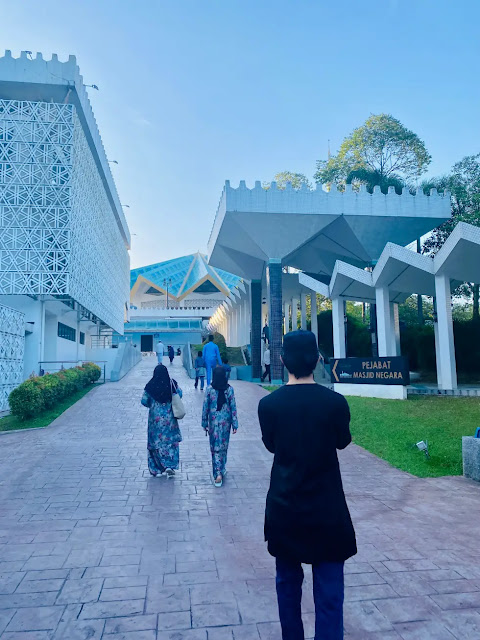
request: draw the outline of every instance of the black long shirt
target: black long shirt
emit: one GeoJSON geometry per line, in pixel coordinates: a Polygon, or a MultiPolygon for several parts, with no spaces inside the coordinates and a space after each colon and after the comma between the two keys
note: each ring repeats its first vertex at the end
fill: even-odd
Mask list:
{"type": "Polygon", "coordinates": [[[267,496],[265,519],[265,538],[268,542],[268,549],[272,555],[307,563],[315,563],[325,561],[343,561],[356,553],[355,534],[344,495],[337,453],[337,449],[343,449],[352,441],[349,428],[350,414],[348,404],[343,396],[319,385],[313,384],[285,385],[260,401],[258,412],[264,444],[274,455],[269,492],[267,496]]]}

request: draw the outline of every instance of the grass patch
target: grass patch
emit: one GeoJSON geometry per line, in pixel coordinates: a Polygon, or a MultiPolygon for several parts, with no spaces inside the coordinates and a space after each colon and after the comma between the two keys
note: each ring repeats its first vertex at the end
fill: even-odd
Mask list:
{"type": "Polygon", "coordinates": [[[396,467],[419,477],[435,477],[462,474],[462,435],[474,435],[475,429],[480,423],[480,400],[476,398],[465,398],[422,396],[412,396],[407,401],[352,397],[348,397],[352,417],[351,429],[354,442],[396,467]],[[420,440],[428,440],[430,456],[429,460],[413,445],[420,440]]]}
{"type": "Polygon", "coordinates": [[[45,411],[33,418],[21,421],[18,417],[10,415],[0,419],[0,432],[12,431],[16,430],[36,428],[44,428],[50,424],[67,409],[83,397],[94,388],[93,384],[78,391],[62,401],[52,409],[45,411]]]}
{"type": "MultiPolygon", "coordinates": [[[[388,462],[393,466],[418,477],[438,477],[450,475],[462,475],[462,435],[474,435],[476,427],[480,425],[480,399],[473,397],[469,398],[424,396],[412,396],[405,400],[394,400],[354,397],[348,397],[351,413],[351,429],[353,440],[356,444],[388,462]],[[428,440],[430,459],[413,445],[422,440],[428,440]]],[[[274,391],[279,387],[271,385],[262,387],[269,391],[274,391]]]]}
{"type": "Polygon", "coordinates": [[[279,385],[261,385],[264,389],[270,392],[272,392],[280,388],[279,385]]]}

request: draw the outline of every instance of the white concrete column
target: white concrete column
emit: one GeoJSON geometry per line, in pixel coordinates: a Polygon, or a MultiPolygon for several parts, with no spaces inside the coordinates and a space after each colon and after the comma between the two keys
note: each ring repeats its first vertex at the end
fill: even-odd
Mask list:
{"type": "Polygon", "coordinates": [[[292,331],[296,331],[298,328],[298,313],[299,299],[297,298],[292,298],[291,307],[291,315],[292,331]]]}
{"type": "Polygon", "coordinates": [[[317,296],[316,292],[311,292],[311,331],[313,332],[318,344],[318,317],[317,315],[318,311],[317,306],[317,296]]]}
{"type": "Polygon", "coordinates": [[[390,302],[390,310],[392,331],[391,336],[391,356],[400,356],[401,354],[400,334],[399,313],[398,303],[394,303],[390,302]]]}
{"type": "Polygon", "coordinates": [[[301,295],[301,329],[306,331],[307,327],[307,294],[303,293],[301,295]]]}
{"type": "Polygon", "coordinates": [[[235,346],[241,346],[242,342],[243,320],[242,305],[241,301],[239,301],[237,307],[237,345],[235,346]]]}
{"type": "Polygon", "coordinates": [[[435,275],[435,284],[439,347],[436,354],[440,356],[437,362],[437,372],[440,364],[440,373],[439,378],[441,381],[439,388],[447,390],[452,390],[457,388],[457,379],[454,342],[451,300],[451,289],[449,276],[444,275],[435,275]]]}
{"type": "Polygon", "coordinates": [[[345,324],[344,300],[340,298],[332,298],[332,313],[333,333],[334,355],[335,358],[346,358],[345,324]]]}
{"type": "Polygon", "coordinates": [[[226,331],[224,335],[226,342],[226,344],[229,344],[231,333],[231,316],[230,309],[228,309],[226,315],[226,331]]]}
{"type": "Polygon", "coordinates": [[[228,346],[236,346],[235,342],[236,338],[236,311],[235,307],[232,307],[231,312],[231,330],[230,332],[228,346]]]}
{"type": "Polygon", "coordinates": [[[393,342],[392,338],[393,334],[392,319],[391,313],[388,287],[380,287],[375,289],[377,310],[378,353],[379,356],[391,356],[395,355],[392,351],[393,342]]]}
{"type": "MultiPolygon", "coordinates": [[[[436,358],[437,380],[437,385],[439,389],[443,389],[441,378],[440,353],[440,343],[438,329],[438,324],[436,320],[434,323],[435,353],[436,358]]],[[[434,301],[434,306],[436,309],[435,302],[435,298],[434,301]]],[[[436,315],[436,310],[435,313],[436,315]]]]}
{"type": "Polygon", "coordinates": [[[290,306],[289,302],[285,302],[284,305],[284,334],[288,333],[290,330],[290,317],[289,319],[290,313],[290,306]]]}
{"type": "Polygon", "coordinates": [[[240,319],[239,314],[239,308],[238,306],[234,306],[234,331],[233,342],[232,346],[237,347],[239,346],[239,328],[240,330],[239,323],[240,319]]]}

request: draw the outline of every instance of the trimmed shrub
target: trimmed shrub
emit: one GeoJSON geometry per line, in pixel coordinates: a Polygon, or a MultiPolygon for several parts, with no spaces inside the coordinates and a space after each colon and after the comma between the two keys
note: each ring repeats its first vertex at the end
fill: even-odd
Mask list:
{"type": "Polygon", "coordinates": [[[410,371],[416,371],[431,372],[435,371],[436,365],[434,329],[432,325],[420,325],[411,325],[401,326],[401,353],[408,358],[410,371]]]}
{"type": "Polygon", "coordinates": [[[43,411],[45,407],[41,386],[37,384],[36,379],[28,379],[10,393],[9,398],[9,404],[11,413],[23,420],[31,417],[43,411]]]}
{"type": "MultiPolygon", "coordinates": [[[[371,342],[371,337],[369,329],[363,322],[354,316],[347,314],[347,357],[366,357],[370,356],[372,351],[371,342]]],[[[320,351],[327,360],[333,357],[333,336],[332,313],[331,309],[321,312],[318,316],[318,343],[320,351]]]]}
{"type": "Polygon", "coordinates": [[[60,401],[87,386],[95,382],[100,378],[101,370],[98,366],[92,363],[86,363],[85,365],[69,369],[65,369],[56,373],[30,378],[13,390],[9,397],[9,404],[11,413],[23,420],[27,419],[39,414],[44,410],[53,408],[60,401]]]}

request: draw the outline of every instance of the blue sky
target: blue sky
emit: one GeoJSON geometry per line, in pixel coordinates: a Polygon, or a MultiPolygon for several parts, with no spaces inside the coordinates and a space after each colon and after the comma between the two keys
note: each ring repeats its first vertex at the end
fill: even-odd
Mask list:
{"type": "Polygon", "coordinates": [[[287,169],[313,176],[316,160],[326,158],[328,138],[334,153],[344,137],[372,113],[390,112],[423,139],[434,159],[428,175],[442,174],[465,155],[480,152],[480,85],[478,81],[480,4],[477,0],[372,0],[368,3],[355,0],[113,0],[0,0],[0,49],[42,51],[44,56],[76,54],[86,84],[97,84],[101,91],[88,90],[109,158],[120,162],[112,168],[122,202],[131,205],[125,212],[133,235],[132,268],[205,249],[225,178],[236,184],[243,178],[252,186],[255,179],[270,180],[276,172],[287,169]]]}

